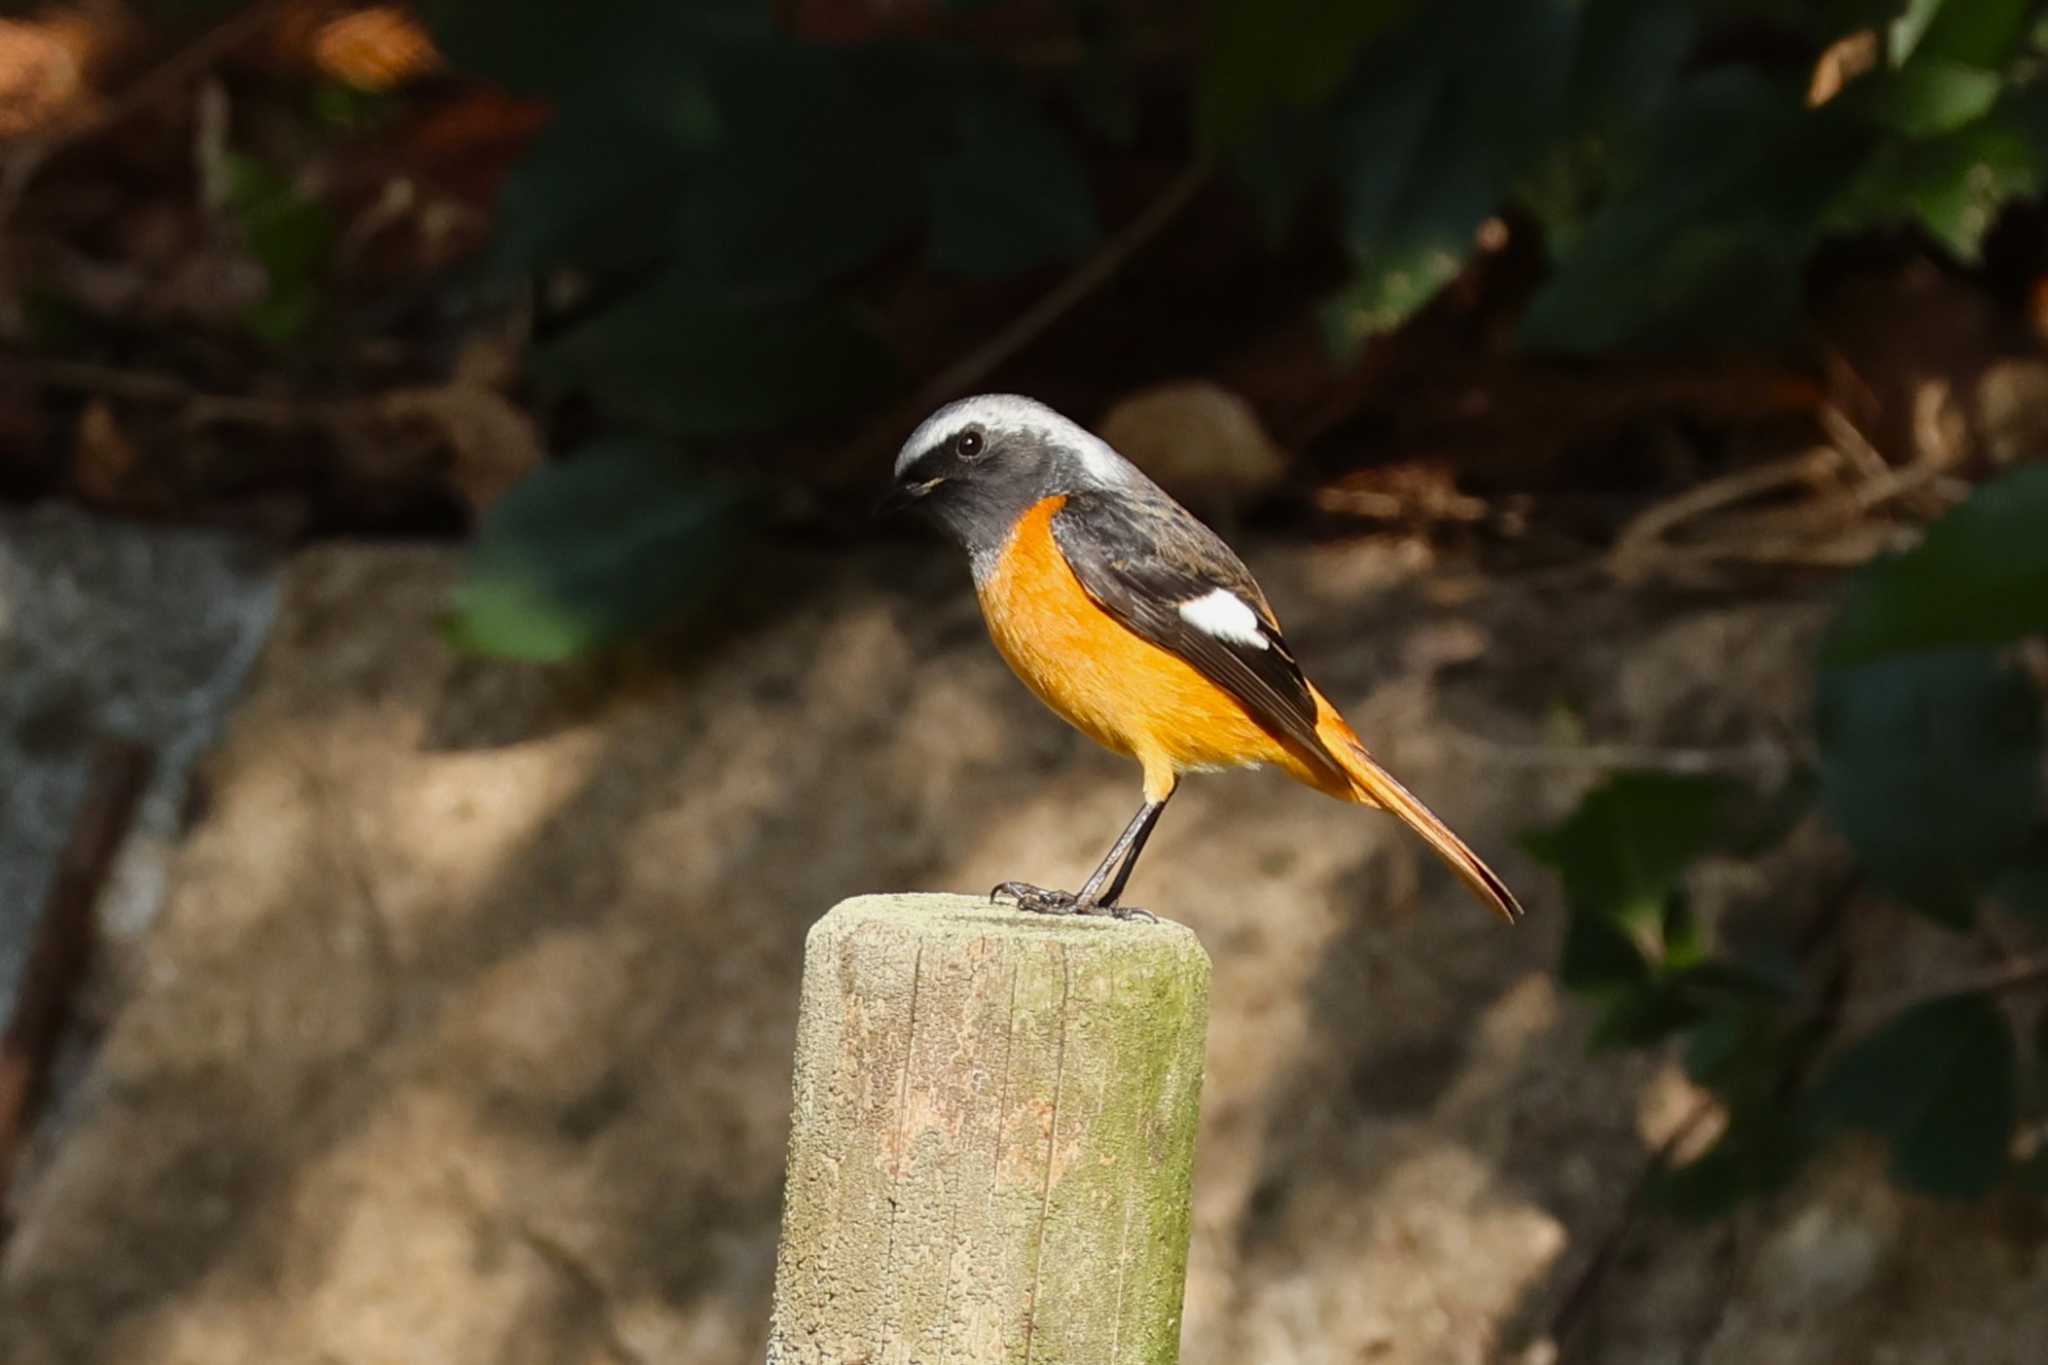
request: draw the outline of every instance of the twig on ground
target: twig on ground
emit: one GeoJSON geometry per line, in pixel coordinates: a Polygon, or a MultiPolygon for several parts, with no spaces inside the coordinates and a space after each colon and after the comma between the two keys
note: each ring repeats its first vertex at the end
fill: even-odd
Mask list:
{"type": "Polygon", "coordinates": [[[97,935],[96,904],[130,825],[153,764],[153,753],[143,745],[123,740],[107,740],[96,751],[85,797],[55,871],[38,923],[12,1015],[0,1043],[0,1198],[4,1196],[46,1093],[50,1067],[66,1029],[73,1001],[89,967],[97,935]]]}
{"type": "Polygon", "coordinates": [[[326,425],[356,405],[318,400],[264,398],[203,392],[174,375],[150,371],[129,370],[83,362],[0,355],[0,371],[36,385],[133,402],[175,406],[181,423],[193,428],[217,424],[237,424],[281,428],[326,425]]]}
{"type": "Polygon", "coordinates": [[[1892,467],[1850,418],[1844,409],[1832,402],[1824,402],[1816,409],[1816,419],[1835,450],[1866,479],[1879,478],[1892,471],[1892,467]]]}
{"type": "Polygon", "coordinates": [[[1886,504],[1916,494],[1933,510],[1948,506],[1966,493],[1966,487],[1948,475],[1944,463],[1928,459],[1900,468],[1885,467],[1847,488],[1825,492],[1794,505],[1729,516],[1716,532],[1691,542],[1675,543],[1669,538],[1675,529],[1721,509],[1778,489],[1803,485],[1818,488],[1860,461],[1831,445],[1718,477],[1645,510],[1626,525],[1604,563],[1616,580],[1634,584],[1654,578],[1701,577],[1724,565],[1738,563],[1854,567],[1913,535],[1910,524],[1872,519],[1871,514],[1886,504]]]}
{"type": "Polygon", "coordinates": [[[1646,570],[1669,549],[1667,535],[1679,526],[1726,505],[1743,501],[1788,485],[1813,483],[1833,473],[1841,461],[1838,451],[1822,446],[1788,458],[1731,473],[1695,486],[1636,515],[1624,527],[1607,559],[1613,576],[1626,581],[1643,576],[1646,570]]]}

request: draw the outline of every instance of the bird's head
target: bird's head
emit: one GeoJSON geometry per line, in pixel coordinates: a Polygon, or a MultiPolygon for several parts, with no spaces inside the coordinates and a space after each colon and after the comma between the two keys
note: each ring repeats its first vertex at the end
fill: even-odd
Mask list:
{"type": "Polygon", "coordinates": [[[1144,477],[1102,440],[1043,404],[1017,395],[986,394],[957,401],[939,409],[913,432],[896,457],[891,488],[880,506],[885,513],[915,508],[934,519],[968,550],[978,565],[999,550],[1019,516],[1044,498],[1058,494],[1128,486],[1144,477]]]}

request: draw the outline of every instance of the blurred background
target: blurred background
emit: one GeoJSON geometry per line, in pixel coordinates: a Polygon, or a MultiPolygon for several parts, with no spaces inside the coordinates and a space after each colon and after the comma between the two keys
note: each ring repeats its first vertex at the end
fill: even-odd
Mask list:
{"type": "Polygon", "coordinates": [[[1132,897],[1197,929],[1217,964],[1183,1351],[1186,1362],[2038,1362],[2048,1337],[2048,767],[2048,19],[2021,0],[727,0],[464,4],[88,0],[0,8],[0,1358],[13,1363],[759,1361],[779,1214],[797,978],[806,927],[847,894],[1078,880],[1130,813],[1136,774],[1040,710],[989,648],[954,550],[866,516],[904,434],[939,402],[989,388],[1031,393],[1094,427],[1234,540],[1266,586],[1305,665],[1391,767],[1499,866],[1532,914],[1505,932],[1397,828],[1260,774],[1192,782],[1162,824],[1132,897]]]}

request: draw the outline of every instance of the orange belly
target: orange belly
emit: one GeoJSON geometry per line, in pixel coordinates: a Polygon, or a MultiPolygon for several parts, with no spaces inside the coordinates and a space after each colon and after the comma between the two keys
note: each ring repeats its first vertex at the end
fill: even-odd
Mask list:
{"type": "Polygon", "coordinates": [[[978,593],[995,646],[1026,685],[1055,712],[1105,747],[1136,757],[1144,767],[1147,797],[1161,800],[1181,771],[1274,763],[1317,788],[1329,785],[1329,778],[1294,755],[1266,731],[1231,696],[1178,657],[1140,638],[1105,613],[1081,587],[1050,533],[1050,522],[1065,498],[1045,498],[1022,517],[978,593]]]}

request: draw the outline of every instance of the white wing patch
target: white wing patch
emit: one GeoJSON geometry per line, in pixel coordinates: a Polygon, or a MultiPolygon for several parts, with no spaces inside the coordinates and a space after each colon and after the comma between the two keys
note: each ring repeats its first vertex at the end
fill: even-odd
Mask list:
{"type": "Polygon", "coordinates": [[[1259,616],[1251,606],[1226,589],[1217,588],[1201,597],[1178,604],[1178,612],[1190,625],[1216,638],[1263,650],[1270,647],[1259,616]]]}

